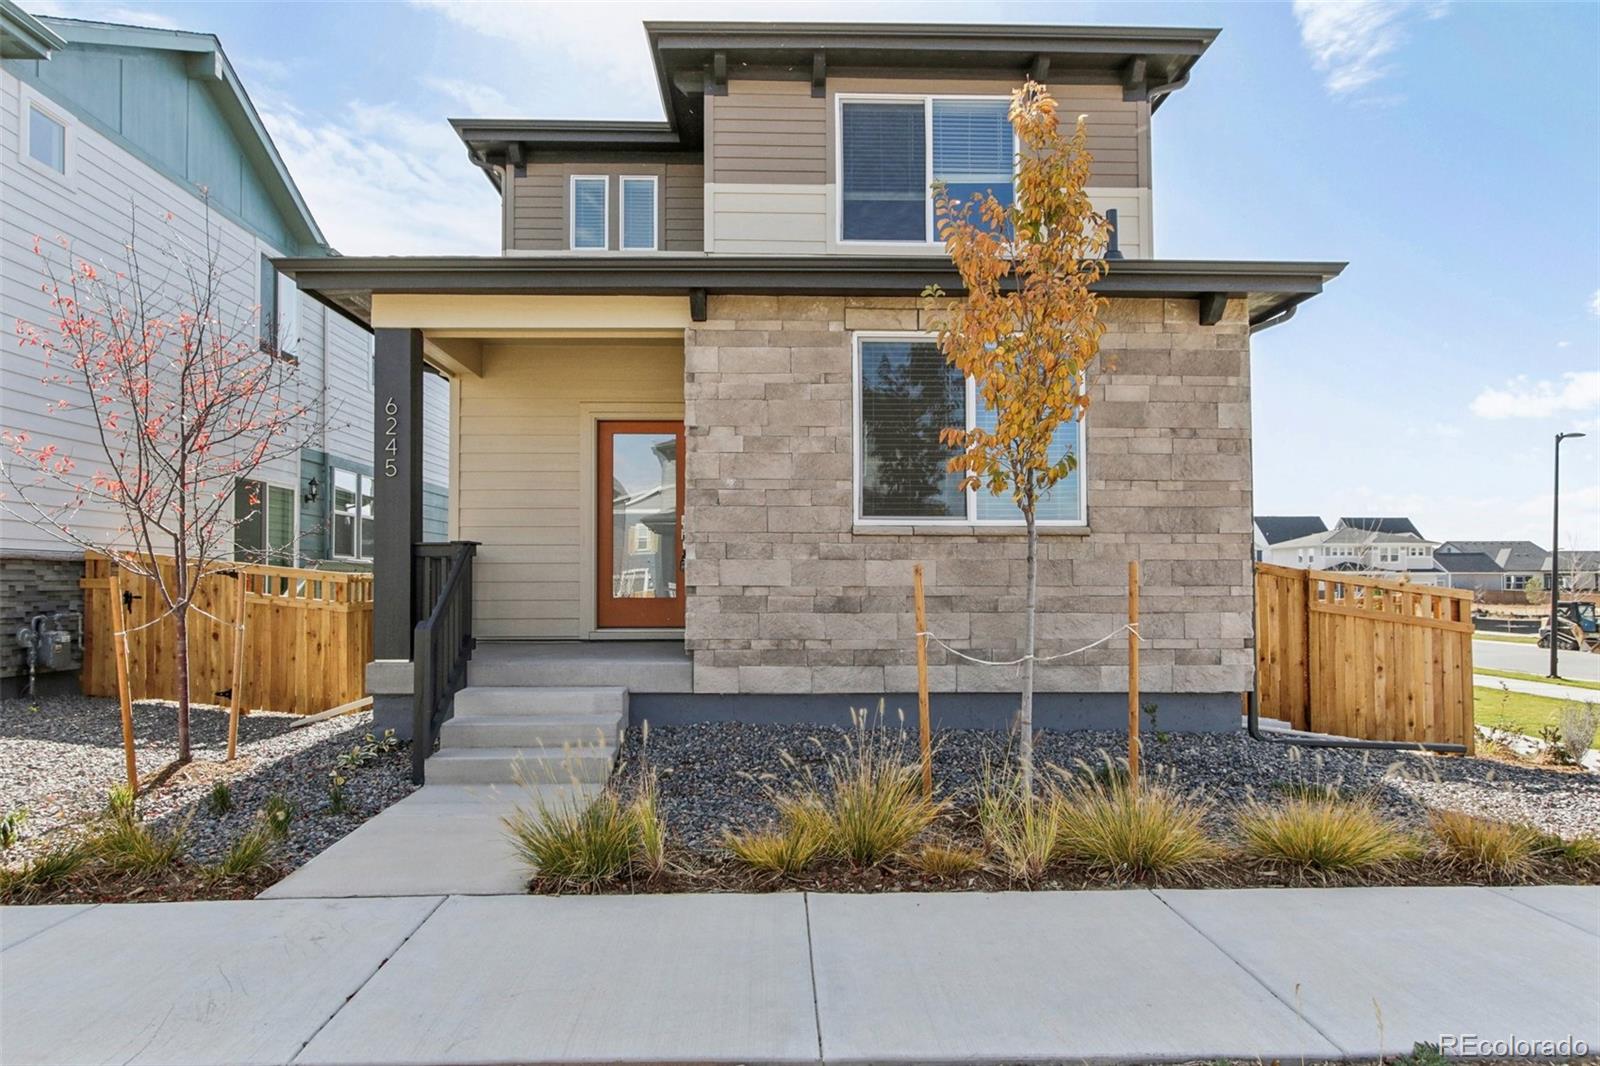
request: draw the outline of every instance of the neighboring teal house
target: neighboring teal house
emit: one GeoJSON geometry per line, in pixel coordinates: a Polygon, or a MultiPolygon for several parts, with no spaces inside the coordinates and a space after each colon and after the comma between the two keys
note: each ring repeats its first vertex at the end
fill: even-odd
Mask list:
{"type": "MultiPolygon", "coordinates": [[[[75,256],[121,268],[134,214],[149,241],[169,213],[186,238],[198,242],[206,224],[207,202],[226,273],[226,302],[247,317],[259,306],[259,340],[297,362],[299,398],[313,414],[302,452],[259,472],[259,490],[238,495],[237,555],[276,563],[345,568],[367,568],[378,521],[373,505],[372,335],[364,326],[303,295],[271,265],[274,256],[335,256],[216,37],[208,34],[32,16],[8,0],[0,0],[0,174],[5,206],[0,231],[0,424],[59,445],[91,470],[98,454],[90,424],[74,412],[50,411],[37,351],[19,347],[13,324],[19,320],[45,325],[50,319],[33,239],[68,238],[75,256]]],[[[0,512],[0,576],[6,595],[0,611],[0,678],[23,671],[26,655],[13,638],[22,626],[71,628],[80,601],[78,555],[22,518],[0,512]]],[[[445,538],[448,500],[448,383],[435,376],[425,384],[426,539],[445,538]]],[[[117,514],[80,514],[79,529],[109,543],[120,532],[117,514]]]]}

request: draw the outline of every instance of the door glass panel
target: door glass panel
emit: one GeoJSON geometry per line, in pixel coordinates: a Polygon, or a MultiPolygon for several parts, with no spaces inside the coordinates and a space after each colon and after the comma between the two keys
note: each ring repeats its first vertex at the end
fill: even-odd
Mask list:
{"type": "Polygon", "coordinates": [[[610,519],[612,595],[618,599],[671,599],[677,596],[678,531],[677,526],[677,439],[675,433],[651,432],[618,432],[611,436],[612,503],[610,519]]]}

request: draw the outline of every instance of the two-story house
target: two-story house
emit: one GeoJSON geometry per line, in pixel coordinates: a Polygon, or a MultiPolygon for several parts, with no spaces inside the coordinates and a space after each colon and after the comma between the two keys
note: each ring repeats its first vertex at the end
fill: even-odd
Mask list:
{"type": "MultiPolygon", "coordinates": [[[[1010,93],[1029,78],[1048,84],[1066,116],[1087,115],[1095,204],[1117,221],[1103,349],[1115,367],[1095,382],[1088,422],[1064,432],[1081,465],[1052,495],[1043,523],[1041,656],[1087,644],[1123,625],[1128,561],[1144,567],[1141,684],[1173,728],[1238,728],[1239,695],[1253,685],[1250,335],[1287,319],[1343,268],[1339,263],[1162,260],[1151,225],[1154,118],[1188,82],[1216,30],[1108,27],[650,22],[646,32],[666,118],[654,122],[456,119],[470,156],[502,193],[504,252],[486,257],[283,259],[277,265],[303,289],[375,328],[380,447],[391,459],[378,477],[376,689],[380,713],[402,714],[427,666],[413,663],[413,624],[439,606],[439,580],[413,564],[420,486],[417,387],[427,365],[449,374],[453,393],[451,538],[478,543],[467,626],[477,641],[470,686],[625,686],[634,719],[844,720],[850,706],[916,707],[912,564],[926,567],[930,631],[978,659],[1013,659],[1023,632],[1024,529],[1010,501],[956,488],[931,425],[980,424],[989,414],[936,350],[919,294],[932,282],[959,292],[958,280],[934,234],[931,187],[939,181],[1010,196],[1015,148],[1006,115],[1010,93]],[[613,534],[654,470],[674,516],[648,528],[675,546],[676,577],[640,584],[613,534]]],[[[1126,642],[1115,640],[1039,669],[1041,724],[1107,727],[1125,719],[1126,642]]],[[[1004,726],[1016,708],[1018,669],[970,663],[935,647],[930,674],[936,721],[1004,726]]]]}
{"type": "MultiPolygon", "coordinates": [[[[1381,517],[1365,518],[1341,517],[1332,529],[1274,540],[1263,546],[1258,538],[1258,559],[1276,565],[1314,569],[1389,574],[1420,584],[1449,584],[1435,563],[1435,551],[1440,544],[1425,539],[1411,520],[1403,517],[1381,517]]],[[[1274,520],[1257,518],[1258,536],[1263,522],[1274,520]]],[[[1273,529],[1284,529],[1282,519],[1273,529]]]]}
{"type": "MultiPolygon", "coordinates": [[[[222,273],[217,305],[277,354],[298,364],[294,398],[312,412],[303,428],[304,448],[257,471],[259,483],[236,492],[236,556],[271,563],[356,568],[368,566],[378,526],[373,511],[372,336],[364,324],[303,294],[272,265],[277,256],[328,257],[332,252],[218,41],[213,35],[59,18],[35,18],[8,0],[0,0],[0,172],[5,208],[0,230],[0,425],[57,447],[87,474],[106,465],[88,416],[81,410],[62,410],[55,401],[71,398],[61,385],[47,385],[39,349],[18,343],[19,321],[50,330],[53,313],[45,294],[46,264],[33,250],[36,238],[62,269],[65,255],[126,273],[131,233],[147,265],[158,262],[177,233],[197,260],[204,259],[208,225],[222,273]]],[[[27,672],[19,629],[76,629],[81,603],[82,556],[29,520],[38,515],[12,499],[0,511],[0,564],[5,596],[0,611],[0,678],[27,672]]],[[[426,502],[422,533],[441,538],[446,534],[448,386],[432,374],[425,384],[428,412],[418,431],[428,438],[420,490],[426,502]]],[[[80,535],[108,546],[117,542],[123,519],[113,508],[88,505],[74,517],[80,535]]],[[[141,276],[153,304],[183,308],[177,273],[155,268],[141,276]]]]}

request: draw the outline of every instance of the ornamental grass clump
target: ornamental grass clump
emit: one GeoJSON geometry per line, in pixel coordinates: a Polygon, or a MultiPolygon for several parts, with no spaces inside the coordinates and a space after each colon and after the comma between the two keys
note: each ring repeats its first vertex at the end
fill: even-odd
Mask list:
{"type": "Polygon", "coordinates": [[[568,799],[553,804],[537,798],[533,809],[518,808],[503,820],[514,848],[536,876],[562,889],[590,890],[604,884],[636,876],[655,877],[666,869],[667,830],[659,812],[657,789],[651,779],[635,799],[627,803],[610,787],[588,804],[568,799]]]}
{"type": "Polygon", "coordinates": [[[936,880],[948,880],[978,871],[985,863],[985,854],[981,849],[967,847],[948,841],[939,840],[926,842],[911,851],[907,858],[909,866],[926,877],[936,880]]]}
{"type": "Polygon", "coordinates": [[[1368,800],[1302,797],[1289,799],[1274,805],[1251,802],[1238,817],[1238,827],[1247,853],[1258,858],[1288,862],[1294,865],[1327,872],[1364,870],[1384,866],[1418,855],[1420,848],[1401,828],[1384,818],[1368,800]]]}
{"type": "Polygon", "coordinates": [[[1217,859],[1222,850],[1203,828],[1207,805],[1181,794],[1169,784],[1149,779],[1136,783],[1113,776],[1100,776],[1073,783],[1059,798],[1058,854],[1085,861],[1092,868],[1134,878],[1180,871],[1217,859]]]}
{"type": "Polygon", "coordinates": [[[1045,796],[1027,797],[1021,773],[1001,774],[986,764],[980,778],[976,811],[983,838],[998,869],[1014,881],[1030,885],[1042,879],[1057,856],[1061,819],[1062,798],[1057,790],[1051,788],[1045,796]]]}
{"type": "Polygon", "coordinates": [[[170,830],[158,833],[138,818],[131,792],[122,786],[111,791],[102,825],[87,845],[95,856],[117,872],[150,873],[166,869],[179,860],[187,850],[189,817],[170,830]]]}
{"type": "Polygon", "coordinates": [[[206,874],[213,879],[243,877],[257,873],[268,866],[279,839],[270,823],[263,817],[240,835],[215,865],[207,869],[206,874]]]}
{"type": "Polygon", "coordinates": [[[816,796],[808,794],[797,798],[791,797],[778,799],[779,823],[772,828],[741,833],[728,832],[722,843],[741,863],[761,872],[777,875],[791,875],[803,872],[826,853],[832,834],[831,818],[816,796]]]}
{"type": "Polygon", "coordinates": [[[1532,827],[1490,820],[1459,811],[1442,810],[1430,812],[1429,818],[1431,829],[1450,861],[1460,866],[1494,877],[1508,877],[1522,872],[1532,864],[1542,842],[1541,834],[1532,827]]]}
{"type": "Polygon", "coordinates": [[[922,794],[920,765],[904,759],[901,738],[882,729],[867,727],[863,716],[857,716],[857,728],[844,753],[831,759],[828,768],[831,789],[822,802],[828,817],[830,832],[829,849],[859,868],[875,866],[900,854],[936,820],[944,805],[922,794]]]}
{"type": "Polygon", "coordinates": [[[33,858],[18,869],[0,869],[0,901],[8,903],[28,903],[62,884],[93,858],[90,850],[79,841],[55,846],[33,858]]]}

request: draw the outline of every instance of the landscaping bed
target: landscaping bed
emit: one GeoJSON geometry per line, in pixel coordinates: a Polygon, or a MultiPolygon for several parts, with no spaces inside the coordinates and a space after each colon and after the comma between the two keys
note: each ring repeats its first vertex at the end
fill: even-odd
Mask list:
{"type": "Polygon", "coordinates": [[[140,702],[133,708],[141,787],[131,815],[157,840],[181,833],[182,846],[167,862],[109,863],[92,854],[111,822],[106,815],[108,797],[125,782],[119,711],[115,700],[71,695],[0,701],[0,761],[8,768],[0,784],[0,818],[11,814],[13,839],[0,856],[0,902],[97,901],[250,897],[294,869],[412,790],[405,746],[366,741],[373,728],[369,711],[304,725],[302,717],[257,711],[241,718],[237,759],[225,762],[227,714],[221,707],[197,706],[191,709],[191,763],[176,767],[176,711],[170,702],[140,702]],[[269,810],[277,812],[269,844],[246,871],[219,877],[218,867],[249,833],[261,827],[269,810]],[[43,885],[18,877],[43,859],[75,851],[86,853],[72,871],[43,885]],[[352,749],[361,749],[360,766],[346,769],[335,801],[330,773],[352,749]]]}
{"type": "Polygon", "coordinates": [[[1412,884],[1600,884],[1600,777],[1482,759],[1393,752],[1315,751],[1250,740],[1246,735],[1161,734],[1147,738],[1143,784],[1135,791],[1119,772],[1127,738],[1107,732],[1042,732],[1035,743],[1039,780],[1033,809],[1060,821],[1037,830],[1002,778],[1013,760],[1003,733],[972,730],[942,731],[936,736],[934,805],[908,815],[921,785],[895,790],[892,780],[919,782],[914,738],[894,729],[872,731],[740,724],[706,724],[629,732],[610,791],[588,811],[529,811],[518,832],[526,856],[545,856],[533,891],[887,891],[1412,884]],[[848,854],[881,827],[909,817],[914,826],[873,853],[848,854]],[[853,811],[837,799],[852,783],[859,787],[853,811]],[[1355,858],[1328,858],[1325,835],[1355,858]],[[548,872],[575,858],[576,872],[548,872]],[[815,822],[819,841],[803,841],[815,822]]]}

